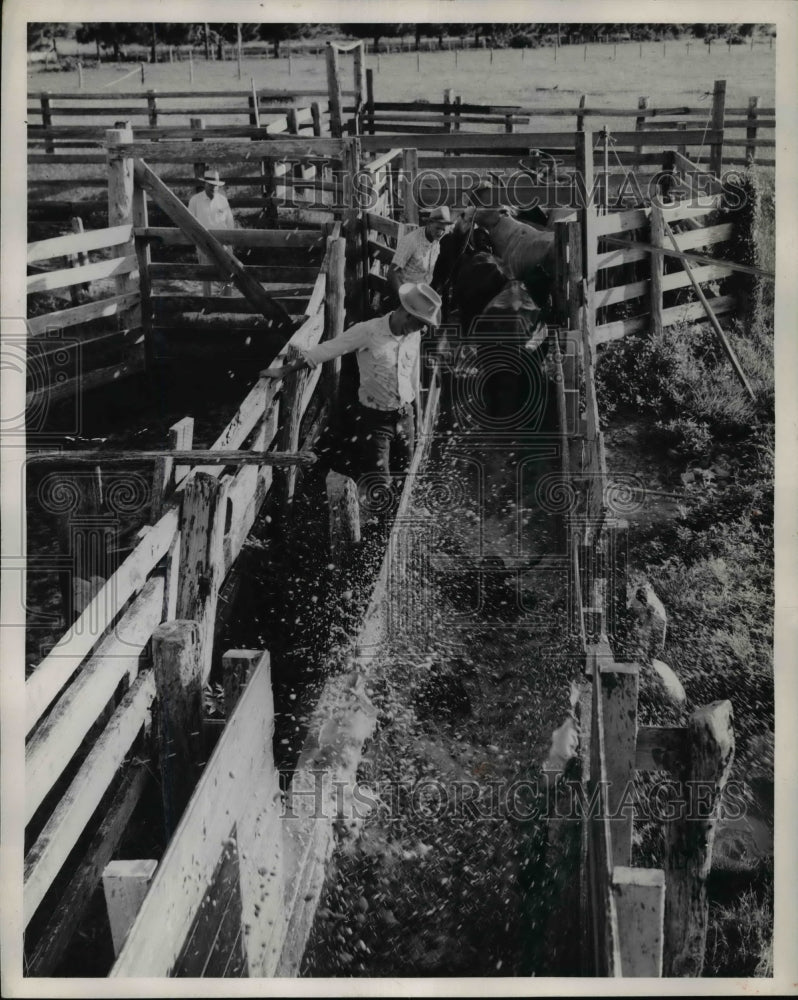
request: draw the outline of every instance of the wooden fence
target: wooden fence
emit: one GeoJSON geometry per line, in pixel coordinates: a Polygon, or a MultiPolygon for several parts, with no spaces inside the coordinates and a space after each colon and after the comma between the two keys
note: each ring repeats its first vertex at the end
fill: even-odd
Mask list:
{"type": "MultiPolygon", "coordinates": [[[[219,594],[260,508],[274,484],[281,510],[290,505],[299,457],[301,417],[306,414],[312,419],[302,447],[308,447],[318,434],[324,417],[316,392],[322,369],[316,369],[297,387],[260,378],[209,451],[216,464],[193,464],[184,451],[191,446],[190,422],[173,427],[173,443],[183,449],[179,464],[164,456],[156,466],[156,519],[133,550],[26,681],[26,814],[33,842],[25,858],[24,915],[26,926],[45,900],[53,903],[52,915],[30,950],[30,972],[43,975],[57,964],[145,786],[147,770],[134,760],[146,755],[139,734],[149,728],[154,704],[159,704],[161,733],[170,704],[185,704],[187,696],[172,698],[176,665],[187,657],[193,665],[189,685],[200,690],[210,671],[219,594]],[[92,824],[92,816],[109,793],[114,796],[85,855],[68,870],[64,864],[92,824]],[[146,651],[161,622],[195,622],[180,641],[162,635],[148,666],[146,651]],[[273,459],[263,453],[275,445],[296,455],[287,468],[273,469],[273,459]],[[260,455],[253,463],[241,463],[241,448],[260,455]],[[118,704],[113,701],[120,682],[129,688],[118,704]],[[234,474],[224,474],[226,452],[230,452],[234,474]],[[53,885],[62,903],[55,905],[53,885]]],[[[316,344],[324,334],[334,337],[342,320],[326,313],[325,302],[338,296],[327,284],[327,270],[340,237],[336,228],[329,236],[325,261],[306,306],[307,317],[281,353],[316,344]]],[[[188,754],[196,765],[202,744],[160,750],[165,815],[180,818],[182,788],[187,798],[193,784],[175,780],[188,754]]],[[[181,731],[174,718],[172,732],[181,731]]]]}
{"type": "MultiPolygon", "coordinates": [[[[563,450],[561,478],[572,503],[566,515],[566,541],[570,564],[572,633],[583,652],[585,684],[580,705],[582,782],[588,813],[583,818],[581,885],[580,896],[586,975],[614,976],[700,976],[703,964],[708,908],[706,886],[721,795],[731,766],[734,745],[730,702],[717,702],[693,712],[686,727],[641,726],[638,721],[639,664],[615,662],[611,644],[626,606],[626,525],[612,504],[618,489],[607,469],[595,384],[596,346],[587,307],[567,298],[559,307],[567,329],[556,337],[558,409],[563,450]],[[666,846],[661,870],[632,867],[632,843],[636,772],[663,772],[683,808],[662,816],[666,846]],[[689,792],[700,781],[707,794],[707,807],[696,814],[689,792]],[[584,399],[584,416],[578,417],[579,397],[584,399]]],[[[561,247],[582,248],[578,223],[559,223],[561,247]]]]}

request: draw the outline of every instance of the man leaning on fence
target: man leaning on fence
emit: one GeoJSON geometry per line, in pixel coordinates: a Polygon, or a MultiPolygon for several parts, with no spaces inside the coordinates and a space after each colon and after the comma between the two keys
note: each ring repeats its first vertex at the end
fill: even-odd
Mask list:
{"type": "MultiPolygon", "coordinates": [[[[202,179],[204,189],[197,193],[189,200],[188,207],[190,214],[207,229],[235,229],[236,225],[228,200],[219,189],[226,183],[219,178],[218,171],[206,171],[202,179]]],[[[205,265],[215,265],[215,261],[197,247],[198,263],[205,265]]],[[[203,293],[206,297],[213,295],[213,283],[208,280],[203,280],[203,293]]],[[[232,295],[232,284],[228,281],[220,286],[221,294],[227,296],[232,295]]],[[[225,250],[232,252],[231,246],[225,246],[225,250]]]]}
{"type": "Polygon", "coordinates": [[[403,283],[398,290],[399,306],[388,314],[355,324],[334,339],[302,351],[303,358],[280,367],[267,369],[262,374],[271,378],[281,378],[291,372],[306,368],[315,368],[320,364],[348,353],[357,352],[360,381],[355,427],[361,453],[362,473],[359,488],[362,506],[373,516],[386,515],[392,508],[415,448],[415,421],[414,404],[419,401],[421,332],[425,326],[437,327],[441,320],[441,299],[431,287],[424,283],[403,283]]]}
{"type": "Polygon", "coordinates": [[[388,287],[393,296],[398,296],[399,286],[405,283],[423,283],[431,286],[436,262],[440,251],[440,240],[451,223],[451,213],[446,205],[433,210],[429,215],[424,225],[405,234],[398,242],[394,256],[387,273],[388,287]]]}

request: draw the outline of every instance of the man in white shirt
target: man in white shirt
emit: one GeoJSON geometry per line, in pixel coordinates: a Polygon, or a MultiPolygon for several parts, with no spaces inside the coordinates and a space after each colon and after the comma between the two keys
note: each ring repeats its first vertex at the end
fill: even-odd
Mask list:
{"type": "Polygon", "coordinates": [[[356,417],[357,435],[362,446],[364,473],[360,483],[365,505],[385,510],[384,500],[392,490],[392,476],[401,477],[408,468],[415,445],[414,403],[419,394],[420,350],[421,330],[426,326],[439,326],[441,319],[441,299],[429,285],[422,283],[404,283],[398,290],[399,306],[388,314],[355,324],[334,339],[302,351],[303,359],[277,368],[267,369],[260,374],[277,379],[303,368],[314,368],[325,361],[356,351],[360,378],[358,410],[356,417]]]}
{"type": "Polygon", "coordinates": [[[399,241],[392,261],[388,268],[387,281],[390,290],[397,296],[400,285],[404,283],[418,283],[431,284],[433,273],[440,249],[440,240],[452,220],[448,206],[441,206],[430,213],[424,226],[415,229],[405,234],[399,241]]]}
{"type": "MultiPolygon", "coordinates": [[[[224,183],[219,177],[218,171],[206,171],[202,179],[204,186],[203,191],[197,193],[189,200],[188,211],[207,229],[235,229],[236,224],[228,201],[220,190],[224,183]]],[[[202,264],[214,264],[214,260],[197,248],[198,261],[202,264]]],[[[203,295],[208,296],[213,295],[213,282],[203,280],[203,295]]],[[[232,288],[229,282],[221,285],[221,295],[232,295],[232,288]]],[[[231,246],[224,246],[228,252],[232,252],[231,246]]]]}

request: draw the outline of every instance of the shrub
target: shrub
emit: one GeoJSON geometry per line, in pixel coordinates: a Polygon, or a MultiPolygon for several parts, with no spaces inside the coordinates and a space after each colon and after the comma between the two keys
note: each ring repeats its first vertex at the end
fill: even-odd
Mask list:
{"type": "Polygon", "coordinates": [[[535,40],[529,35],[522,33],[516,33],[511,36],[509,40],[509,46],[512,48],[529,48],[537,46],[535,40]]]}

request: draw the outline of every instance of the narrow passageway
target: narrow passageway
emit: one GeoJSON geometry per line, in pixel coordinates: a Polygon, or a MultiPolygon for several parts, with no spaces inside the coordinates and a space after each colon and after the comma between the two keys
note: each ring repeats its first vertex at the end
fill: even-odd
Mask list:
{"type": "Polygon", "coordinates": [[[540,770],[548,755],[552,733],[567,712],[573,662],[569,660],[565,621],[567,580],[557,563],[556,517],[541,499],[546,479],[558,466],[552,393],[540,408],[540,418],[504,432],[482,418],[479,399],[467,406],[467,379],[455,388],[455,404],[438,430],[431,457],[419,477],[407,523],[428,528],[423,576],[409,571],[402,585],[415,589],[412,618],[400,618],[373,669],[368,685],[379,715],[375,739],[368,745],[358,775],[358,805],[343,823],[302,969],[303,976],[529,975],[552,971],[560,956],[543,954],[548,911],[558,902],[557,873],[547,868],[546,786],[540,770]]]}

